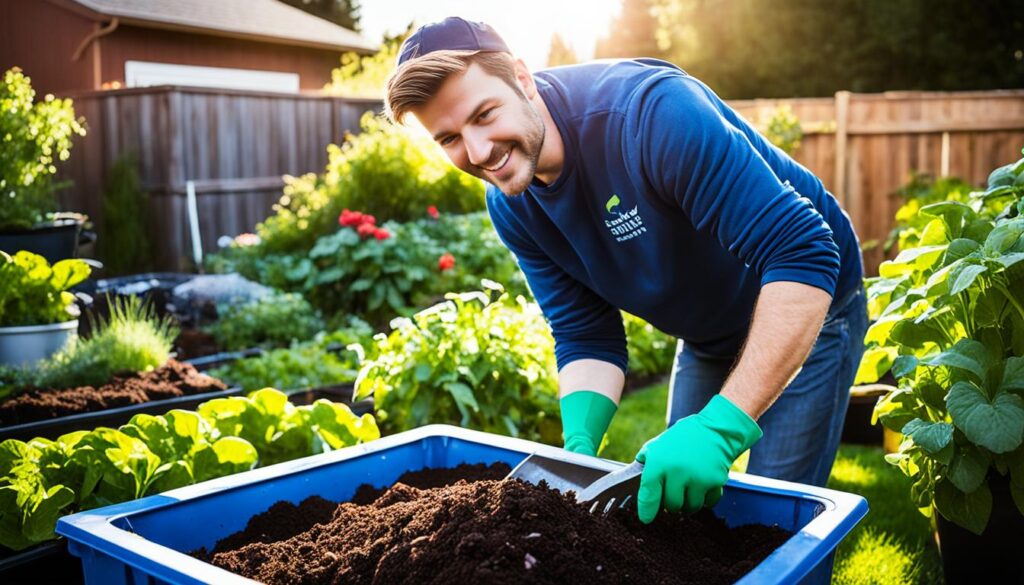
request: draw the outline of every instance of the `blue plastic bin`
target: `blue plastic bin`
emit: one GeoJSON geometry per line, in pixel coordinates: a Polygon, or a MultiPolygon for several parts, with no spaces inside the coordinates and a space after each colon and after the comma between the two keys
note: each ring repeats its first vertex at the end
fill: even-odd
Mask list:
{"type": "MultiPolygon", "coordinates": [[[[68,539],[70,553],[81,558],[87,584],[218,583],[256,583],[188,556],[186,552],[203,547],[212,548],[218,540],[244,528],[249,519],[282,499],[297,503],[314,494],[336,502],[351,499],[359,485],[390,486],[403,472],[431,467],[449,467],[464,463],[504,462],[513,467],[533,451],[611,472],[622,464],[570,453],[547,445],[436,424],[383,438],[370,443],[234,475],[134,501],[63,517],[57,524],[57,532],[68,539]]],[[[733,474],[714,512],[731,525],[751,523],[776,524],[796,534],[738,582],[744,585],[762,584],[829,583],[835,547],[868,511],[864,498],[851,494],[741,474],[733,474]]]]}

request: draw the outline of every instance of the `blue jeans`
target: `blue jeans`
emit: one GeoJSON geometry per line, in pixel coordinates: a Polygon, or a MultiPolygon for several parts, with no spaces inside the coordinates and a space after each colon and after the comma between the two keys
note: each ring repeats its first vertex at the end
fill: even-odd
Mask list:
{"type": "MultiPolygon", "coordinates": [[[[864,350],[864,338],[867,328],[866,299],[862,290],[858,290],[831,310],[802,369],[778,399],[758,421],[764,433],[763,438],[751,449],[747,473],[824,487],[829,476],[838,446],[849,399],[849,392],[864,350]]],[[[701,410],[722,387],[736,359],[698,356],[680,341],[671,378],[667,417],[668,424],[701,410]]]]}

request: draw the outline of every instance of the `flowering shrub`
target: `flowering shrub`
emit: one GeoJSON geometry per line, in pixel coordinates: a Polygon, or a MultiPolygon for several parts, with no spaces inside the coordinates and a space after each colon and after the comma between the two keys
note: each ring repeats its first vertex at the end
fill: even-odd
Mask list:
{"type": "Polygon", "coordinates": [[[56,99],[51,94],[33,104],[35,94],[28,77],[15,67],[5,72],[0,85],[0,194],[3,202],[0,206],[0,228],[29,228],[45,219],[45,213],[57,210],[50,178],[56,173],[56,162],[69,159],[73,135],[85,136],[84,118],[76,118],[71,99],[56,99]]]}
{"type": "Polygon", "coordinates": [[[359,209],[374,216],[399,221],[407,221],[420,218],[428,204],[446,212],[465,213],[484,209],[484,187],[482,181],[456,170],[428,136],[418,134],[406,127],[392,124],[368,112],[362,119],[362,134],[348,136],[343,146],[330,145],[328,149],[329,161],[323,175],[309,174],[299,177],[288,177],[283,196],[274,207],[275,214],[256,227],[262,241],[262,253],[307,252],[318,238],[332,234],[342,209],[359,209]]]}

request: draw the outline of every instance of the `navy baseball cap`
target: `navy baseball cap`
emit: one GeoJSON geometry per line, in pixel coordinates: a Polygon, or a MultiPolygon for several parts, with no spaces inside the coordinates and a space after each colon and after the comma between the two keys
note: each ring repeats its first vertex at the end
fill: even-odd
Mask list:
{"type": "Polygon", "coordinates": [[[494,52],[511,52],[506,44],[494,29],[485,23],[468,21],[459,17],[448,17],[442,21],[421,26],[403,42],[399,55],[397,64],[401,65],[407,61],[440,50],[460,50],[494,52]]]}

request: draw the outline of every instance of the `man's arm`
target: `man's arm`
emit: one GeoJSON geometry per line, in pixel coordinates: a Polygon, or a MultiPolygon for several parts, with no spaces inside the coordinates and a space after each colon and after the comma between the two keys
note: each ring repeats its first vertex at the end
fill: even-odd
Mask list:
{"type": "Polygon", "coordinates": [[[595,456],[619,403],[624,383],[624,371],[617,366],[602,360],[583,358],[567,363],[559,372],[561,418],[562,424],[565,450],[595,456]]]}
{"type": "Polygon", "coordinates": [[[721,390],[720,394],[756,421],[771,405],[795,376],[811,351],[831,302],[831,295],[819,288],[799,283],[778,281],[766,284],[760,292],[747,340],[738,362],[721,390]]]}
{"type": "Polygon", "coordinates": [[[579,359],[566,364],[559,372],[559,379],[560,397],[582,390],[588,390],[605,396],[615,404],[619,404],[624,385],[625,375],[619,367],[608,362],[594,359],[579,359]]]}

